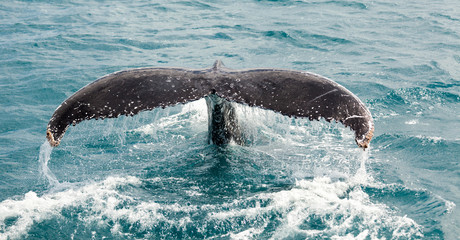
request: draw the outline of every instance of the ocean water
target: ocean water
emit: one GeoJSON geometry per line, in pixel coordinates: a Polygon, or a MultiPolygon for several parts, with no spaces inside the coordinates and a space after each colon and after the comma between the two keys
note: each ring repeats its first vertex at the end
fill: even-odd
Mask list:
{"type": "Polygon", "coordinates": [[[436,1],[345,0],[289,1],[248,0],[236,1],[109,1],[99,0],[45,1],[41,0],[19,1],[0,1],[0,239],[460,239],[460,6],[456,0],[436,1]],[[46,125],[57,106],[78,89],[106,74],[129,68],[150,66],[200,68],[209,67],[217,58],[234,69],[266,67],[302,70],[318,73],[340,83],[356,94],[372,112],[375,122],[375,136],[368,150],[362,151],[356,147],[351,131],[339,124],[288,118],[272,112],[240,105],[236,109],[252,144],[248,146],[231,145],[221,148],[207,144],[207,114],[204,100],[146,112],[130,117],[83,122],[68,130],[60,146],[52,150],[45,138],[46,125]]]}

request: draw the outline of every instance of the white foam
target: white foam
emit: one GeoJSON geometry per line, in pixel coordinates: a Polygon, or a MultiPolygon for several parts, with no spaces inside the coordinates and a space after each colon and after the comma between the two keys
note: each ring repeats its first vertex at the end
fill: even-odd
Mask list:
{"type": "Polygon", "coordinates": [[[115,208],[116,203],[125,200],[129,200],[130,197],[117,194],[116,187],[120,185],[132,184],[134,185],[140,183],[139,179],[132,177],[120,178],[114,177],[110,177],[102,182],[88,185],[77,189],[69,189],[65,191],[38,196],[37,193],[31,191],[25,194],[24,198],[20,200],[12,200],[10,199],[0,202],[0,230],[0,239],[19,238],[26,235],[32,225],[54,217],[59,216],[64,208],[75,206],[89,206],[95,213],[100,212],[109,212],[115,208]],[[10,226],[6,226],[5,221],[14,218],[18,219],[10,226]]]}
{"type": "Polygon", "coordinates": [[[428,140],[434,142],[432,143],[437,143],[445,140],[444,138],[440,137],[432,136],[416,135],[415,137],[420,139],[423,140],[428,140]]]}
{"type": "Polygon", "coordinates": [[[230,233],[229,235],[231,239],[240,240],[253,239],[256,235],[261,234],[266,226],[266,223],[263,227],[259,228],[250,228],[241,232],[237,233],[230,233]]]}
{"type": "MultiPolygon", "coordinates": [[[[282,216],[281,222],[271,239],[280,239],[291,238],[298,235],[308,238],[323,236],[328,236],[334,239],[377,239],[381,233],[390,230],[395,237],[408,237],[421,236],[420,226],[411,219],[405,216],[398,216],[383,204],[377,204],[370,202],[369,197],[357,184],[331,181],[327,176],[310,180],[299,180],[293,189],[272,193],[264,193],[253,197],[270,203],[262,208],[259,204],[254,207],[243,209],[236,209],[211,213],[208,217],[229,221],[234,218],[244,217],[247,222],[255,221],[271,214],[276,213],[282,216]],[[304,225],[310,219],[314,218],[323,225],[317,229],[304,225]],[[356,229],[354,233],[349,233],[351,229],[356,229]]],[[[238,232],[233,236],[245,236],[250,233],[260,233],[260,229],[256,230],[238,232]]]]}
{"type": "MultiPolygon", "coordinates": [[[[104,226],[111,224],[110,230],[113,235],[122,237],[127,235],[122,224],[136,225],[139,231],[151,231],[156,226],[160,225],[186,232],[188,227],[193,226],[199,232],[205,232],[214,226],[227,225],[236,227],[224,236],[234,239],[256,238],[266,230],[275,217],[278,223],[272,234],[272,239],[280,239],[295,236],[313,237],[328,236],[334,239],[375,239],[383,232],[390,232],[395,237],[408,238],[421,235],[420,226],[407,216],[399,216],[383,204],[372,203],[356,179],[363,179],[363,177],[350,178],[352,181],[335,181],[328,177],[317,177],[310,180],[298,180],[292,189],[268,193],[267,192],[241,198],[230,203],[198,205],[162,204],[152,201],[142,201],[132,196],[125,190],[128,185],[138,189],[143,183],[138,177],[109,177],[103,181],[54,193],[49,193],[39,196],[34,192],[29,192],[20,200],[6,200],[0,203],[0,239],[19,238],[25,236],[33,224],[59,217],[64,209],[85,209],[79,218],[83,223],[104,226]],[[322,227],[305,226],[305,222],[318,222],[322,227]],[[196,222],[195,217],[207,212],[207,217],[196,222]],[[6,225],[6,219],[17,218],[12,224],[6,225]]],[[[184,179],[156,178],[142,180],[154,182],[169,181],[188,181],[184,179]]],[[[198,187],[193,187],[188,196],[200,196],[198,187]]],[[[364,174],[358,171],[357,175],[364,174]]]]}
{"type": "Polygon", "coordinates": [[[418,124],[418,119],[412,119],[414,120],[409,120],[404,123],[408,125],[413,125],[418,124]]]}

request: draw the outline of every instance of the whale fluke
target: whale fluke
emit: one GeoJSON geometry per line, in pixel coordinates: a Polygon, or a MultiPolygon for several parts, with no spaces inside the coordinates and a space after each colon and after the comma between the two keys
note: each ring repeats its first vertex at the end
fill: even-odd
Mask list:
{"type": "Polygon", "coordinates": [[[316,120],[323,118],[327,121],[333,121],[340,122],[354,131],[356,143],[363,149],[367,148],[373,135],[374,127],[372,116],[363,103],[351,92],[337,83],[324,77],[307,72],[279,69],[258,69],[236,70],[225,68],[221,61],[216,61],[212,68],[206,69],[162,68],[143,68],[127,70],[109,74],[82,88],[63,102],[55,111],[49,122],[47,129],[47,136],[49,143],[53,146],[58,146],[68,126],[85,120],[94,119],[115,118],[121,115],[132,116],[142,111],[193,101],[213,94],[227,101],[239,103],[271,110],[292,117],[300,117],[316,120]]]}

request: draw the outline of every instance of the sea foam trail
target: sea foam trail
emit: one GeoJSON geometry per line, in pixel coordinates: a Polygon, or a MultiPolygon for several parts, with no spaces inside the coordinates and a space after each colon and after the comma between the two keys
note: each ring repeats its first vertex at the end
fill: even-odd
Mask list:
{"type": "Polygon", "coordinates": [[[163,203],[150,200],[143,201],[132,196],[129,190],[139,191],[146,182],[169,181],[177,181],[177,179],[167,179],[159,178],[143,180],[132,176],[110,177],[100,182],[93,182],[83,186],[53,193],[48,193],[41,196],[34,192],[29,192],[20,200],[6,200],[0,203],[0,239],[14,239],[26,237],[34,226],[52,223],[62,227],[73,221],[77,226],[74,231],[70,230],[63,234],[71,239],[76,235],[87,235],[86,229],[92,226],[97,228],[96,238],[112,237],[160,238],[165,236],[160,233],[171,233],[171,238],[178,237],[202,238],[227,237],[234,239],[248,239],[269,238],[274,239],[297,238],[316,238],[323,237],[335,239],[374,239],[389,238],[400,239],[421,237],[420,226],[413,220],[405,216],[399,216],[385,205],[371,202],[368,195],[357,185],[349,182],[333,181],[327,177],[321,177],[308,180],[303,179],[296,182],[292,189],[261,193],[236,199],[232,202],[200,205],[181,205],[177,203],[163,203]]]}
{"type": "Polygon", "coordinates": [[[40,148],[39,159],[39,164],[41,174],[46,178],[51,186],[55,186],[59,184],[59,182],[56,177],[48,167],[48,163],[50,159],[52,151],[52,148],[48,142],[49,141],[45,141],[41,146],[40,148]]]}
{"type": "MultiPolygon", "coordinates": [[[[17,200],[8,199],[0,203],[0,240],[7,239],[21,239],[28,235],[29,230],[35,225],[42,223],[51,219],[63,219],[62,210],[69,209],[77,214],[79,212],[71,207],[83,208],[86,212],[92,213],[83,220],[84,223],[93,221],[97,221],[99,217],[105,217],[108,212],[115,214],[120,213],[113,210],[118,210],[125,213],[124,209],[118,209],[118,203],[132,199],[128,196],[117,192],[117,187],[128,185],[139,185],[140,180],[134,177],[127,177],[123,178],[115,177],[110,177],[103,181],[96,183],[90,183],[82,187],[69,189],[62,191],[40,195],[35,192],[31,191],[25,194],[23,199],[17,200]]],[[[73,239],[72,235],[68,237],[73,239]]]]}

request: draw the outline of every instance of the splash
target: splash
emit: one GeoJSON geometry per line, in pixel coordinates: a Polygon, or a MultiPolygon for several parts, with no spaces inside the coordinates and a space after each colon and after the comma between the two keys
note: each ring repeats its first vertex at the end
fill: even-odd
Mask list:
{"type": "MultiPolygon", "coordinates": [[[[144,156],[154,152],[144,176],[109,177],[102,181],[86,181],[73,185],[59,183],[47,165],[51,154],[51,147],[45,142],[40,149],[40,171],[50,183],[53,191],[29,192],[20,199],[9,199],[0,203],[0,238],[20,238],[35,233],[40,228],[43,239],[58,235],[64,238],[169,238],[290,239],[304,238],[357,239],[415,239],[423,237],[423,231],[417,220],[403,214],[384,202],[374,201],[366,186],[375,185],[384,190],[388,187],[375,181],[365,167],[369,160],[370,150],[363,151],[351,145],[352,134],[341,126],[326,127],[329,123],[290,119],[261,109],[253,109],[244,106],[240,108],[248,130],[253,134],[254,144],[250,147],[230,146],[231,152],[224,162],[216,161],[216,153],[206,148],[199,147],[199,151],[189,150],[195,146],[185,139],[177,145],[174,136],[184,136],[191,139],[195,133],[206,132],[206,114],[203,102],[197,101],[167,116],[155,118],[154,123],[133,130],[132,132],[153,136],[150,144],[136,143],[123,161],[141,161],[144,156]],[[238,197],[226,193],[227,201],[215,201],[216,195],[226,189],[233,194],[232,188],[237,189],[238,197]],[[231,173],[229,179],[211,177],[216,173],[231,173]],[[180,174],[176,174],[174,169],[179,169],[180,174]],[[159,158],[164,152],[167,157],[159,158]],[[212,152],[206,156],[206,149],[212,152]],[[350,148],[342,147],[349,143],[350,148]],[[276,176],[275,180],[265,181],[276,176]],[[195,153],[201,156],[194,158],[195,153]]],[[[432,202],[419,202],[422,207],[432,202]]],[[[204,140],[204,134],[195,138],[204,140]]],[[[414,190],[414,195],[419,194],[420,190],[414,190]]],[[[445,201],[435,199],[438,204],[445,201]]],[[[200,147],[206,143],[199,141],[200,147]]]]}
{"type": "MultiPolygon", "coordinates": [[[[96,221],[101,217],[108,215],[117,218],[116,214],[120,212],[124,212],[122,208],[117,211],[118,204],[131,199],[129,196],[117,193],[116,188],[120,186],[131,185],[135,185],[139,183],[139,179],[132,177],[121,178],[115,177],[110,177],[101,182],[87,185],[79,188],[69,189],[59,192],[45,194],[41,196],[32,191],[26,193],[23,199],[19,200],[6,200],[0,203],[0,239],[19,239],[27,236],[29,231],[34,225],[43,223],[52,219],[63,219],[63,210],[70,209],[76,214],[80,214],[76,208],[83,208],[85,212],[91,212],[92,214],[83,219],[85,223],[96,221]]],[[[73,239],[71,233],[69,238],[73,239]]]]}
{"type": "Polygon", "coordinates": [[[338,239],[374,239],[391,238],[395,239],[418,238],[422,236],[420,226],[413,220],[405,216],[399,216],[385,205],[371,202],[366,194],[358,185],[348,182],[333,181],[327,177],[321,177],[310,180],[298,180],[292,189],[268,193],[261,193],[236,199],[228,203],[184,204],[154,201],[133,196],[135,192],[142,191],[144,184],[188,182],[187,179],[166,178],[142,179],[131,176],[125,177],[109,177],[101,182],[89,183],[84,186],[53,193],[48,193],[41,196],[34,192],[27,193],[22,200],[7,200],[0,203],[0,239],[14,239],[24,237],[37,227],[49,230],[48,237],[53,235],[57,225],[61,236],[68,238],[76,236],[83,238],[218,238],[245,239],[325,238],[338,239]],[[65,227],[72,223],[74,227],[65,227]]]}
{"type": "Polygon", "coordinates": [[[369,147],[366,151],[362,151],[361,153],[360,160],[360,165],[356,172],[356,173],[353,177],[352,175],[351,181],[352,183],[364,185],[367,184],[373,180],[372,176],[367,173],[366,166],[366,162],[369,158],[369,155],[371,150],[369,147]]]}
{"type": "Polygon", "coordinates": [[[39,164],[41,174],[46,178],[51,186],[55,186],[59,184],[59,182],[56,177],[48,167],[48,163],[50,159],[52,151],[52,148],[48,142],[49,141],[45,141],[41,146],[40,148],[39,159],[39,164]]]}

